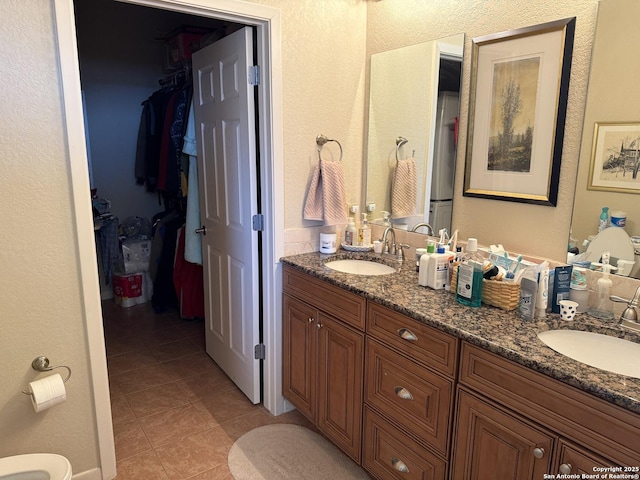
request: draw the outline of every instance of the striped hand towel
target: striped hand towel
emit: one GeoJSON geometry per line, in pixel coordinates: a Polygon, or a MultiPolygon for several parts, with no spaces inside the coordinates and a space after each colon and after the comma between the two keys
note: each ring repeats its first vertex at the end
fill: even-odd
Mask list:
{"type": "Polygon", "coordinates": [[[393,176],[392,181],[391,204],[393,217],[398,218],[409,216],[416,213],[417,191],[417,176],[415,160],[412,157],[405,160],[398,160],[393,176]]]}
{"type": "Polygon", "coordinates": [[[337,162],[321,159],[314,171],[304,207],[304,219],[323,221],[325,225],[338,225],[347,223],[346,206],[346,193],[343,168],[341,162],[337,162]]]}

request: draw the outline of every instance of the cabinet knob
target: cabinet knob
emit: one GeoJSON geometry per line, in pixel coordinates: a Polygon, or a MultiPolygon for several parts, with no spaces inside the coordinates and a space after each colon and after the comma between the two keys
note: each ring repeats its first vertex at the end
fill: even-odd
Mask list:
{"type": "Polygon", "coordinates": [[[544,448],[538,447],[533,449],[533,454],[535,458],[540,459],[544,457],[545,453],[545,452],[544,448]]]}
{"type": "Polygon", "coordinates": [[[391,459],[391,464],[393,468],[400,472],[405,473],[409,473],[409,470],[405,463],[403,462],[399,459],[395,457],[391,459]]]}
{"type": "Polygon", "coordinates": [[[395,394],[402,399],[407,400],[413,400],[413,396],[405,387],[397,386],[395,388],[395,394]]]}
{"type": "Polygon", "coordinates": [[[572,465],[567,463],[563,463],[565,464],[561,464],[561,465],[559,468],[560,473],[565,474],[570,474],[572,471],[572,465]]]}
{"type": "Polygon", "coordinates": [[[407,328],[399,328],[397,332],[399,336],[405,340],[409,341],[414,342],[418,340],[417,336],[407,328]]]}
{"type": "Polygon", "coordinates": [[[314,320],[313,317],[309,317],[308,319],[308,323],[313,323],[314,320]]]}
{"type": "Polygon", "coordinates": [[[323,324],[319,322],[316,324],[316,328],[319,329],[323,326],[323,324]]]}

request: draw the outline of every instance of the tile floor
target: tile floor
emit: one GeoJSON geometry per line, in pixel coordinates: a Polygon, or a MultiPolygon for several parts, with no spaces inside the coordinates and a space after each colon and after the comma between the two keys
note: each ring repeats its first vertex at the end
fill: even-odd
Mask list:
{"type": "Polygon", "coordinates": [[[182,320],[175,311],[159,314],[154,313],[150,303],[123,309],[108,299],[103,302],[103,311],[117,466],[117,480],[139,479],[144,480],[232,480],[227,464],[227,454],[234,441],[249,430],[265,424],[283,422],[310,426],[307,420],[295,411],[276,417],[272,416],[262,405],[253,405],[237,388],[205,352],[204,339],[204,325],[202,321],[182,320]]]}

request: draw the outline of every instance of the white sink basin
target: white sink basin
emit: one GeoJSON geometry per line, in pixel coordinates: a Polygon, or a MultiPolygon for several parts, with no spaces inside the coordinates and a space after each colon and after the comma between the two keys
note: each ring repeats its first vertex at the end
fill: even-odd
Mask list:
{"type": "Polygon", "coordinates": [[[384,275],[397,272],[395,268],[379,263],[366,260],[350,259],[344,260],[336,260],[325,263],[325,266],[334,270],[345,273],[361,275],[384,275]]]}
{"type": "Polygon", "coordinates": [[[640,344],[614,337],[596,333],[574,330],[551,330],[538,333],[540,340],[554,350],[575,360],[603,370],[636,378],[640,378],[640,344]]]}

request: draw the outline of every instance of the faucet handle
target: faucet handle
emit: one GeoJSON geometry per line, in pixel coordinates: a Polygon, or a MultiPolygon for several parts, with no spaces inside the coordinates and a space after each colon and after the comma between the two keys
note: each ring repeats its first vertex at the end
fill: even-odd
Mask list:
{"type": "Polygon", "coordinates": [[[406,244],[398,243],[397,248],[397,260],[402,261],[404,260],[404,253],[403,249],[410,249],[410,245],[406,244]]]}

